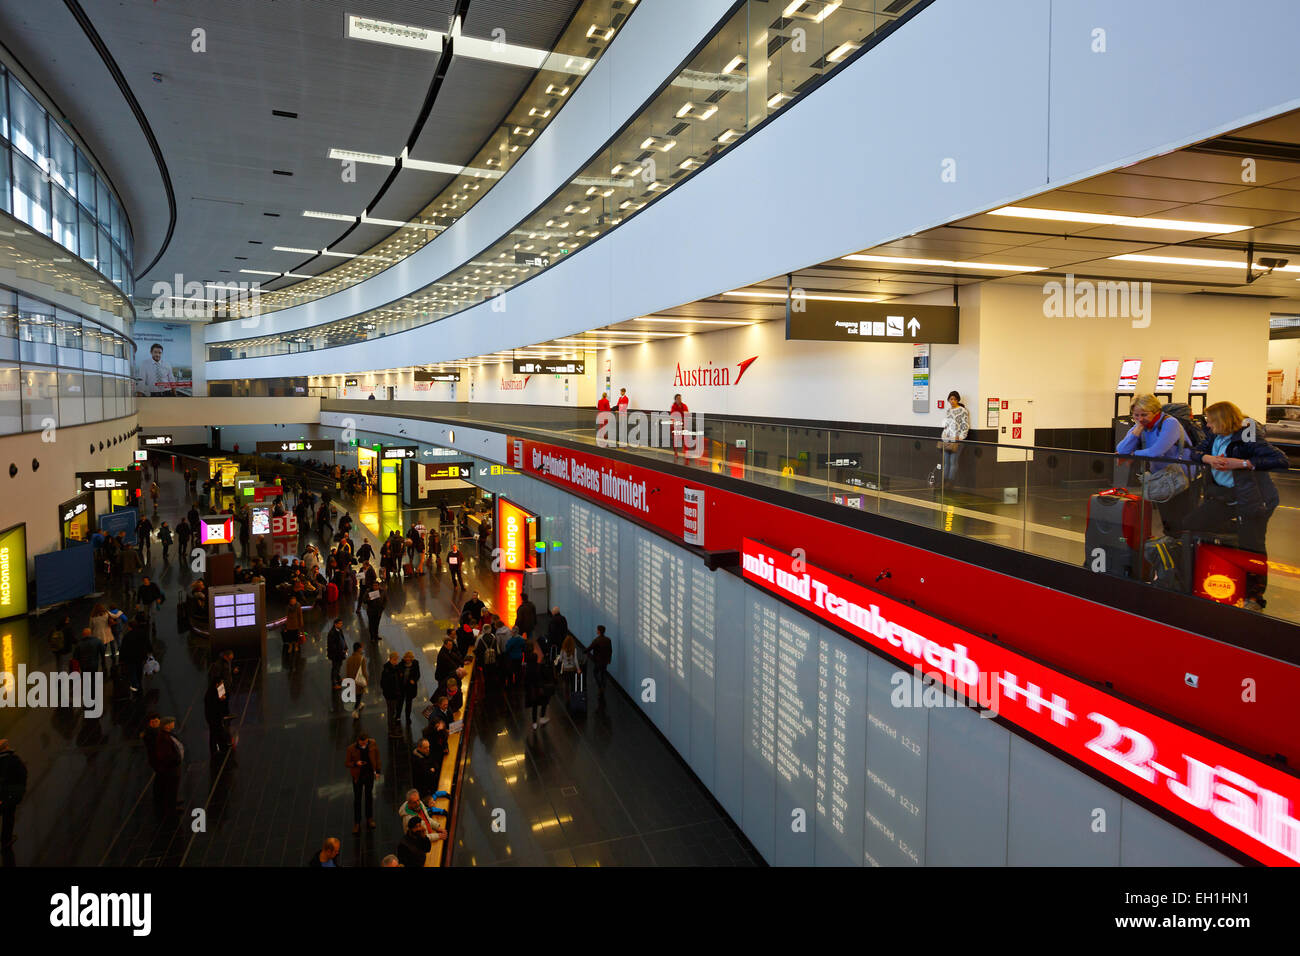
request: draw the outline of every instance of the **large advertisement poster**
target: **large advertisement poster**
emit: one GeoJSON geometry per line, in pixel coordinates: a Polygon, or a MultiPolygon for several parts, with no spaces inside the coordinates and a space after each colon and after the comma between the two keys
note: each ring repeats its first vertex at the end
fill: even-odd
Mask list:
{"type": "Polygon", "coordinates": [[[152,321],[136,321],[133,332],[137,348],[135,359],[135,392],[137,396],[151,397],[192,396],[191,324],[187,323],[172,323],[152,321]]]}

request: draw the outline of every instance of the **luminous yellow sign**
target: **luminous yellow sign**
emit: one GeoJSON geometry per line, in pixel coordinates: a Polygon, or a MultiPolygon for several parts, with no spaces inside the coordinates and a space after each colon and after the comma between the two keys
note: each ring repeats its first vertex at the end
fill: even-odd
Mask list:
{"type": "Polygon", "coordinates": [[[0,532],[0,619],[28,614],[26,531],[24,523],[0,532]]]}
{"type": "Polygon", "coordinates": [[[1202,586],[1207,595],[1221,601],[1228,599],[1234,594],[1237,586],[1235,581],[1229,576],[1222,574],[1211,574],[1204,579],[1202,586]]]}

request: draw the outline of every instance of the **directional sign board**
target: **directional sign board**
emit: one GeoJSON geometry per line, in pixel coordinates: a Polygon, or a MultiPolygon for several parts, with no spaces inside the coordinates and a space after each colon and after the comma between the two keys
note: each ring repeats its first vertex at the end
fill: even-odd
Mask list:
{"type": "Polygon", "coordinates": [[[142,446],[148,447],[168,446],[174,444],[174,437],[170,434],[159,434],[157,435],[140,435],[139,440],[142,446]]]}
{"type": "Polygon", "coordinates": [[[293,441],[260,441],[256,443],[256,451],[260,454],[315,452],[332,452],[336,449],[334,439],[309,439],[293,441]]]}
{"type": "Polygon", "coordinates": [[[471,477],[472,467],[468,465],[448,464],[425,464],[425,480],[467,478],[471,477]]]}
{"type": "Polygon", "coordinates": [[[538,268],[547,268],[551,263],[551,259],[548,255],[532,254],[525,252],[515,251],[515,263],[521,265],[532,266],[538,268]]]}
{"type": "Polygon", "coordinates": [[[585,363],[581,360],[526,360],[514,359],[512,363],[513,367],[513,374],[539,374],[580,375],[585,374],[585,363]]]}
{"type": "Polygon", "coordinates": [[[436,371],[421,369],[415,369],[413,380],[417,382],[460,382],[460,372],[455,370],[449,371],[436,371]]]}
{"type": "Polygon", "coordinates": [[[111,491],[127,489],[133,491],[140,488],[140,472],[135,470],[127,471],[110,471],[80,472],[76,473],[79,491],[85,491],[106,490],[111,491]]]}
{"type": "Polygon", "coordinates": [[[894,342],[956,344],[959,340],[959,311],[957,306],[917,305],[898,302],[866,303],[796,299],[787,311],[787,339],[854,342],[894,342]]]}
{"type": "Polygon", "coordinates": [[[382,447],[382,458],[385,460],[395,460],[411,459],[416,457],[418,453],[418,446],[394,446],[386,445],[382,447]]]}

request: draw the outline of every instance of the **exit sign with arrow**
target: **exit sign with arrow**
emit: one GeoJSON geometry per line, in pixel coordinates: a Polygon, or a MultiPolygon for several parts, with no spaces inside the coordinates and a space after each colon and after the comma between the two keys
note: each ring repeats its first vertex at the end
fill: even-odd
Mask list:
{"type": "Polygon", "coordinates": [[[959,309],[955,306],[910,304],[906,302],[883,302],[877,303],[829,301],[797,296],[787,304],[787,339],[846,342],[904,342],[938,344],[957,344],[959,340],[959,309]]]}

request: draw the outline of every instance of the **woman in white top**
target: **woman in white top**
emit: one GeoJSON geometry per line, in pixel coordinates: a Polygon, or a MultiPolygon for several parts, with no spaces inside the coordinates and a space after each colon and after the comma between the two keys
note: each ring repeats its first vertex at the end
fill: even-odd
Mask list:
{"type": "Polygon", "coordinates": [[[564,696],[566,701],[574,687],[575,676],[579,671],[578,658],[578,652],[576,639],[572,634],[568,634],[562,643],[558,659],[558,664],[563,682],[564,696]]]}
{"type": "Polygon", "coordinates": [[[970,420],[969,411],[963,403],[958,392],[953,391],[948,394],[945,422],[941,438],[941,446],[943,453],[942,471],[945,484],[950,484],[955,481],[958,461],[960,454],[960,443],[967,438],[970,428],[970,420]]]}

